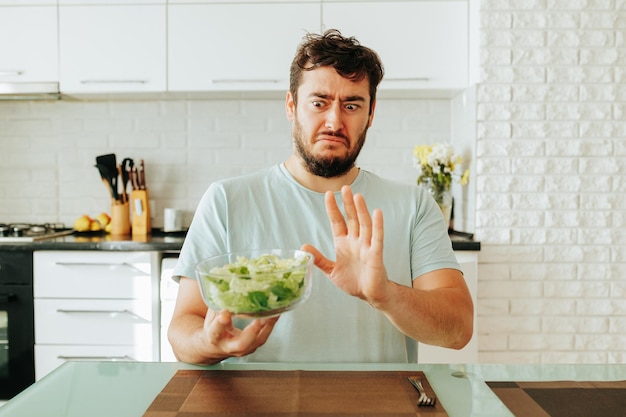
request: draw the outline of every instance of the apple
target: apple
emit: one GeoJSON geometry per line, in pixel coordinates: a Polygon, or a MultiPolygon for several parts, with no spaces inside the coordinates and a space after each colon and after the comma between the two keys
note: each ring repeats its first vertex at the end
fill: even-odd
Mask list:
{"type": "Polygon", "coordinates": [[[81,232],[90,231],[93,220],[90,216],[86,215],[82,215],[75,220],[74,225],[74,229],[79,232],[81,232]]]}
{"type": "Polygon", "coordinates": [[[103,229],[111,222],[111,218],[108,213],[104,212],[102,212],[95,217],[95,219],[99,222],[103,229]]]}

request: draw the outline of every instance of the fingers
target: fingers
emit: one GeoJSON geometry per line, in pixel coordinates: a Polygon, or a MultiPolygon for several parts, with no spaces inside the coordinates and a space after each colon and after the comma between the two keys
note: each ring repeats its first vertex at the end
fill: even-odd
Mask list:
{"type": "Polygon", "coordinates": [[[318,249],[313,246],[309,244],[305,244],[301,246],[301,250],[311,253],[314,257],[314,263],[323,273],[327,274],[331,273],[335,265],[335,263],[330,260],[323,255],[318,249]]]}
{"type": "Polygon", "coordinates": [[[243,329],[241,333],[241,337],[238,342],[240,343],[243,348],[242,354],[248,354],[254,352],[257,348],[265,343],[270,335],[279,317],[278,316],[268,318],[255,320],[243,329]]]}
{"type": "Polygon", "coordinates": [[[347,227],[342,214],[338,206],[333,192],[329,191],[325,193],[325,204],[328,218],[329,218],[331,229],[334,237],[343,236],[347,234],[347,227]]]}
{"type": "Polygon", "coordinates": [[[225,335],[233,333],[234,327],[232,323],[232,315],[229,311],[212,312],[210,309],[205,322],[205,327],[207,331],[210,343],[214,344],[218,344],[219,342],[225,335]]]}
{"type": "Polygon", "coordinates": [[[207,319],[205,323],[206,331],[208,338],[208,345],[212,346],[213,356],[219,356],[225,358],[235,356],[243,356],[254,352],[257,348],[265,343],[270,335],[279,316],[263,319],[254,320],[242,330],[235,328],[232,322],[232,313],[225,311],[221,311],[211,316],[207,315],[207,319]]]}
{"type": "Polygon", "coordinates": [[[347,222],[347,235],[356,238],[360,237],[360,230],[359,213],[356,206],[355,201],[355,196],[353,196],[350,186],[344,186],[341,191],[347,222]]]}
{"type": "Polygon", "coordinates": [[[354,195],[354,204],[356,208],[357,218],[357,225],[359,229],[358,236],[365,242],[370,243],[372,236],[372,219],[370,215],[366,204],[364,198],[361,194],[354,195]]]}
{"type": "Polygon", "coordinates": [[[359,238],[362,232],[366,232],[366,238],[370,239],[371,219],[364,200],[360,194],[353,195],[350,186],[344,186],[341,190],[345,215],[345,219],[338,206],[334,194],[330,191],[325,194],[325,201],[327,213],[330,221],[332,231],[335,238],[342,237],[347,235],[355,238],[359,238]]]}
{"type": "Polygon", "coordinates": [[[370,245],[374,251],[382,253],[383,249],[384,233],[383,212],[379,209],[375,209],[373,213],[373,220],[371,241],[370,245]]]}

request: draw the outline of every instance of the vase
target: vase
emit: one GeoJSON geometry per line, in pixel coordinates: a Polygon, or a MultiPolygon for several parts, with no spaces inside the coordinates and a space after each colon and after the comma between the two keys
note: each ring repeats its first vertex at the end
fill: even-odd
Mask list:
{"type": "Polygon", "coordinates": [[[444,187],[438,186],[433,182],[428,179],[422,179],[419,185],[423,186],[434,199],[438,205],[444,218],[445,224],[449,227],[452,211],[452,191],[450,187],[444,187]]]}

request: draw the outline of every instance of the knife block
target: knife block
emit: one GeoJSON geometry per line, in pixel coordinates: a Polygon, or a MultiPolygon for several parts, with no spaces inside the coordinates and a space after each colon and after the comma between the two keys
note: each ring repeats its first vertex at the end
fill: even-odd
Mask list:
{"type": "Polygon", "coordinates": [[[133,190],[131,194],[132,216],[132,235],[139,235],[143,236],[151,234],[151,221],[149,204],[148,193],[148,189],[143,190],[133,190]]]}

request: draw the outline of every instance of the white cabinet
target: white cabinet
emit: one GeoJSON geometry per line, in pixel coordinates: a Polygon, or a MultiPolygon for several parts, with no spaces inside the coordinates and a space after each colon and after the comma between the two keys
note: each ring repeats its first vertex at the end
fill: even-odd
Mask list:
{"type": "Polygon", "coordinates": [[[337,28],[345,35],[357,37],[361,43],[377,51],[382,59],[385,70],[385,76],[380,86],[380,90],[414,90],[418,89],[433,90],[459,90],[468,87],[469,77],[468,56],[468,33],[468,1],[411,1],[337,2],[324,0],[323,5],[323,29],[337,28]]]}
{"type": "Polygon", "coordinates": [[[36,380],[40,379],[66,360],[158,361],[158,283],[153,277],[154,270],[159,271],[159,254],[151,252],[58,251],[35,251],[33,257],[34,276],[35,336],[35,366],[36,380]]]}
{"type": "Polygon", "coordinates": [[[60,88],[63,93],[71,94],[90,93],[117,93],[162,92],[166,90],[166,5],[162,4],[64,5],[62,1],[59,7],[60,88]]]}
{"type": "Polygon", "coordinates": [[[439,347],[418,343],[418,363],[424,363],[462,364],[477,363],[478,358],[477,355],[478,350],[477,339],[477,286],[478,274],[477,270],[478,256],[478,252],[472,251],[455,251],[455,255],[463,273],[474,303],[474,329],[472,338],[468,344],[462,349],[458,350],[439,347]]]}
{"type": "MultiPolygon", "coordinates": [[[[57,19],[57,9],[55,1],[47,1],[52,5],[42,5],[22,7],[14,6],[0,6],[0,83],[7,82],[34,83],[39,82],[59,82],[58,68],[57,19]]],[[[43,1],[37,4],[47,3],[43,1]]]]}
{"type": "Polygon", "coordinates": [[[290,3],[214,4],[170,4],[168,8],[168,83],[170,91],[286,91],[289,83],[289,67],[297,45],[307,31],[318,32],[320,27],[320,4],[294,1],[290,3]]]}

